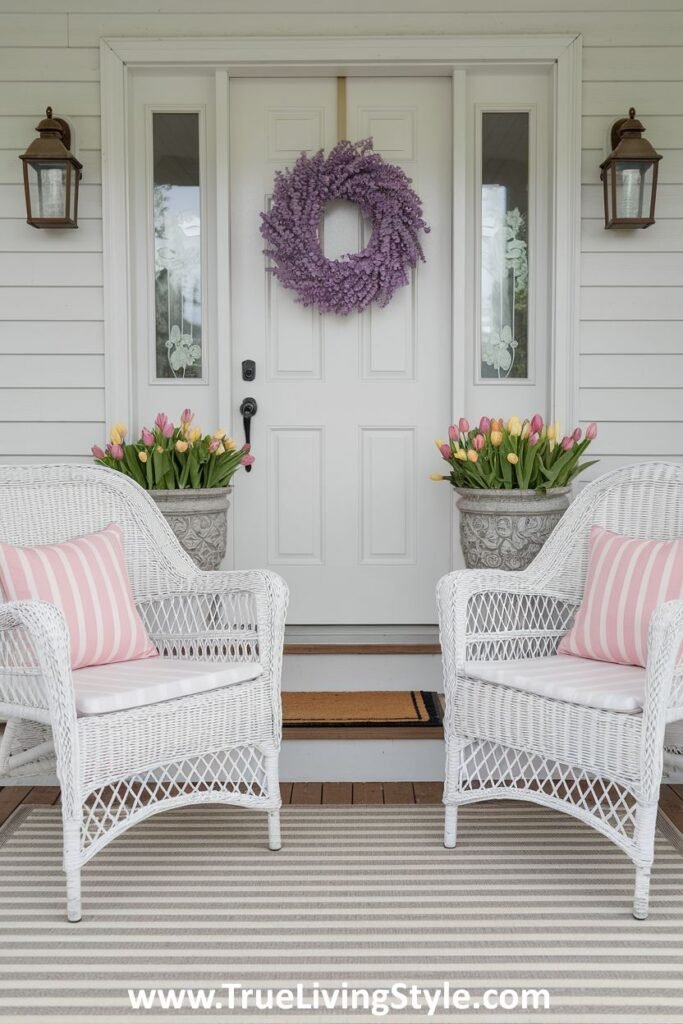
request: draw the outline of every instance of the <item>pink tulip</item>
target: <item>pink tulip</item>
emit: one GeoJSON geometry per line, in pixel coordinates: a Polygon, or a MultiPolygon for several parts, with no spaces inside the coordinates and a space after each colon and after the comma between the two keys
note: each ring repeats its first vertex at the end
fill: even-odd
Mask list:
{"type": "Polygon", "coordinates": [[[569,436],[566,436],[562,439],[561,446],[565,452],[569,450],[573,447],[574,442],[573,437],[569,436]]]}
{"type": "Polygon", "coordinates": [[[105,458],[105,454],[104,450],[100,447],[94,444],[91,449],[92,454],[95,459],[100,459],[100,460],[105,458]]]}
{"type": "Polygon", "coordinates": [[[155,440],[153,433],[146,428],[143,428],[141,434],[141,439],[145,445],[150,446],[154,444],[155,440]]]}
{"type": "Polygon", "coordinates": [[[123,447],[119,444],[112,444],[110,447],[110,453],[113,458],[119,461],[123,460],[124,456],[123,447]]]}
{"type": "Polygon", "coordinates": [[[572,437],[574,442],[578,443],[581,439],[582,433],[581,429],[578,426],[573,432],[572,437]]]}
{"type": "Polygon", "coordinates": [[[180,417],[181,423],[185,424],[189,424],[193,419],[194,415],[190,409],[186,407],[186,409],[182,411],[180,417]]]}
{"type": "Polygon", "coordinates": [[[470,429],[470,424],[466,418],[462,417],[459,421],[459,430],[461,434],[467,434],[470,429]]]}
{"type": "Polygon", "coordinates": [[[439,445],[439,450],[444,460],[448,461],[452,456],[452,452],[450,446],[446,444],[439,445]]]}
{"type": "Polygon", "coordinates": [[[161,412],[157,414],[154,422],[156,427],[162,431],[163,431],[168,422],[168,418],[166,414],[161,412]]]}
{"type": "Polygon", "coordinates": [[[485,437],[481,433],[477,433],[472,442],[474,447],[477,451],[481,451],[484,448],[486,441],[485,437]]]}
{"type": "Polygon", "coordinates": [[[528,441],[529,446],[533,447],[533,446],[537,445],[540,439],[540,433],[536,431],[530,434],[528,441]]]}
{"type": "Polygon", "coordinates": [[[484,415],[480,420],[479,426],[479,430],[484,434],[488,433],[491,426],[491,422],[489,418],[484,415]]]}
{"type": "Polygon", "coordinates": [[[169,438],[173,435],[175,428],[172,422],[168,421],[162,428],[162,433],[165,438],[169,438]]]}
{"type": "Polygon", "coordinates": [[[214,438],[209,445],[209,453],[215,453],[220,444],[222,443],[220,439],[214,438]]]}
{"type": "Polygon", "coordinates": [[[450,440],[454,441],[458,440],[458,429],[456,425],[451,425],[448,429],[448,435],[450,440]]]}
{"type": "Polygon", "coordinates": [[[591,422],[588,426],[586,430],[586,438],[592,441],[597,437],[598,429],[596,422],[591,422]]]}
{"type": "Polygon", "coordinates": [[[538,414],[534,414],[531,420],[530,427],[531,433],[539,434],[543,428],[543,418],[538,414]]]}
{"type": "Polygon", "coordinates": [[[255,461],[255,457],[250,454],[245,454],[241,460],[241,464],[245,466],[251,466],[255,461]]]}

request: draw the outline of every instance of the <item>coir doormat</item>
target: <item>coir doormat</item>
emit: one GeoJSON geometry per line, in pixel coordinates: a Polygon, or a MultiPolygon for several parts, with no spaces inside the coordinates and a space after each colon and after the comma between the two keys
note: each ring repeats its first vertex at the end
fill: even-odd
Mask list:
{"type": "Polygon", "coordinates": [[[426,691],[355,691],[333,692],[290,692],[283,693],[283,725],[301,728],[396,726],[394,727],[432,726],[436,729],[442,726],[441,704],[437,693],[426,691]]]}

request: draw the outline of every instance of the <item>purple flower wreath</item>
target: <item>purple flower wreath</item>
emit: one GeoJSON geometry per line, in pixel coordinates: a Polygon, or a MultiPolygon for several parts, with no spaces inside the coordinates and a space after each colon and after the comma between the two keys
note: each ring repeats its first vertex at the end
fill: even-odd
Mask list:
{"type": "Polygon", "coordinates": [[[264,251],[273,264],[269,269],[283,286],[296,292],[299,301],[306,306],[316,305],[320,311],[345,315],[354,310],[361,311],[374,301],[385,307],[398,288],[408,284],[408,268],[413,268],[424,258],[419,232],[430,230],[423,219],[420,199],[411,187],[411,181],[400,167],[385,162],[370,139],[357,143],[339,141],[326,159],[322,150],[310,157],[303,153],[292,169],[276,173],[272,205],[268,212],[262,213],[261,233],[268,246],[264,251]],[[363,250],[334,260],[326,258],[321,248],[319,230],[325,204],[338,198],[356,203],[372,225],[371,239],[363,250]]]}

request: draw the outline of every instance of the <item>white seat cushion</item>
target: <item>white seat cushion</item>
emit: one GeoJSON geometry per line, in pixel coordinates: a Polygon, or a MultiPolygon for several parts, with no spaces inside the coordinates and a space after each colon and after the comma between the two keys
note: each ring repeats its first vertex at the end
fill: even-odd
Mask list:
{"type": "Polygon", "coordinates": [[[589,660],[573,656],[558,655],[529,659],[502,661],[469,661],[465,667],[467,675],[472,678],[529,692],[548,698],[591,708],[634,714],[642,711],[645,690],[646,672],[645,668],[589,660]]]}
{"type": "Polygon", "coordinates": [[[254,679],[263,674],[260,663],[216,663],[205,661],[187,661],[160,657],[158,658],[123,662],[109,665],[85,667],[72,673],[77,713],[84,715],[90,715],[133,708],[207,691],[254,679]]]}

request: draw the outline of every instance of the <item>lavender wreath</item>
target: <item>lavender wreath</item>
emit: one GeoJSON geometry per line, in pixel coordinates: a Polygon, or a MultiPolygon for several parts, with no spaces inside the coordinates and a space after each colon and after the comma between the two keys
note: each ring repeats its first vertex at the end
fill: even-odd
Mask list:
{"type": "Polygon", "coordinates": [[[322,150],[311,156],[302,154],[292,169],[276,173],[271,209],[261,214],[261,233],[268,247],[263,251],[272,263],[269,269],[283,286],[296,292],[298,301],[307,306],[317,306],[320,311],[345,315],[354,310],[361,311],[374,301],[385,307],[396,290],[408,283],[408,270],[424,259],[419,232],[430,230],[422,216],[421,201],[411,186],[411,181],[400,167],[387,163],[373,148],[372,139],[356,143],[340,140],[326,158],[322,150]],[[372,234],[365,249],[334,260],[326,258],[321,247],[319,231],[325,203],[342,198],[357,204],[372,225],[372,234]]]}

